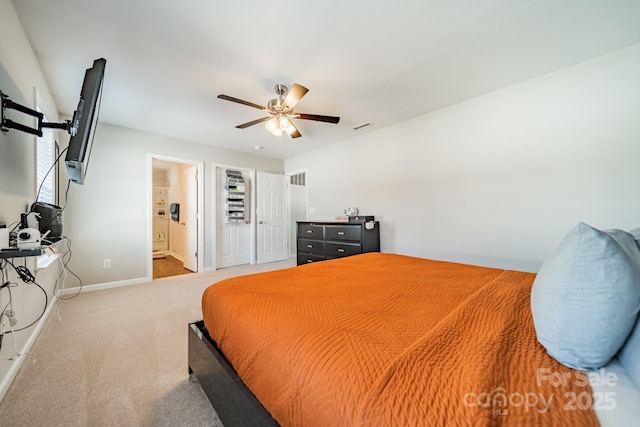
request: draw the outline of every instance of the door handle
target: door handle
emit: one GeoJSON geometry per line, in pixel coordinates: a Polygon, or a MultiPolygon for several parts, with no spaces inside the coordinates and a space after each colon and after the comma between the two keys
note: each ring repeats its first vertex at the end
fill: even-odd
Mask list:
{"type": "Polygon", "coordinates": [[[259,221],[259,224],[263,224],[263,221],[259,221]]]}

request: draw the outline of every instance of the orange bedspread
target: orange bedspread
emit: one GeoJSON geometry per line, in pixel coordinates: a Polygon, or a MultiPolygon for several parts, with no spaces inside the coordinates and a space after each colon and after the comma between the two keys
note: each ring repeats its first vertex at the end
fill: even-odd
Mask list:
{"type": "Polygon", "coordinates": [[[282,270],[228,279],[208,287],[203,296],[204,324],[239,375],[278,422],[283,426],[490,425],[598,425],[595,414],[584,405],[592,392],[585,375],[561,365],[551,358],[536,340],[528,299],[535,274],[428,260],[389,254],[371,253],[282,270]]]}

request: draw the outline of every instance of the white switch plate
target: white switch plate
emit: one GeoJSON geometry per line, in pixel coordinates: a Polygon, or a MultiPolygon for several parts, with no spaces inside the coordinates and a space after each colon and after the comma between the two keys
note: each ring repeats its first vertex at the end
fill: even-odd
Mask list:
{"type": "Polygon", "coordinates": [[[103,262],[103,268],[111,268],[111,259],[104,259],[103,262]]]}
{"type": "Polygon", "coordinates": [[[309,214],[315,214],[315,207],[310,207],[309,210],[309,214]]]}

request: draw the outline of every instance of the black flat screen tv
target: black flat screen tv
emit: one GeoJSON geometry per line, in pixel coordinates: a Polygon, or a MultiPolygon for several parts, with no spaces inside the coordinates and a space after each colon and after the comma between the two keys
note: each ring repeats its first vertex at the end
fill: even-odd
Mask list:
{"type": "Polygon", "coordinates": [[[92,67],[86,70],[79,101],[71,123],[70,131],[71,135],[65,159],[66,166],[70,181],[83,185],[93,143],[93,138],[97,124],[101,92],[106,62],[105,58],[95,59],[92,67]]]}

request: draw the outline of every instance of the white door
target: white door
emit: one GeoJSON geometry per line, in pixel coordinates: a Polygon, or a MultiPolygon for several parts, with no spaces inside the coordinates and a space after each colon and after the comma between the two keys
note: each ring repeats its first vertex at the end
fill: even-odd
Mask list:
{"type": "Polygon", "coordinates": [[[225,221],[225,193],[224,189],[226,174],[226,168],[216,168],[217,177],[216,181],[217,185],[216,193],[217,200],[216,204],[217,208],[217,260],[216,267],[221,268],[246,264],[250,263],[250,214],[250,202],[251,198],[249,193],[250,187],[250,174],[246,172],[241,172],[245,182],[245,219],[243,222],[230,224],[225,221]]]}
{"type": "Polygon", "coordinates": [[[181,219],[184,226],[185,244],[185,254],[183,264],[186,269],[197,272],[198,242],[197,230],[198,228],[197,171],[197,166],[190,166],[183,171],[183,178],[182,182],[183,190],[183,206],[180,213],[181,219]]]}
{"type": "Polygon", "coordinates": [[[286,218],[287,219],[285,199],[285,176],[281,175],[258,172],[257,175],[257,263],[263,263],[283,260],[288,259],[286,218]]]}

